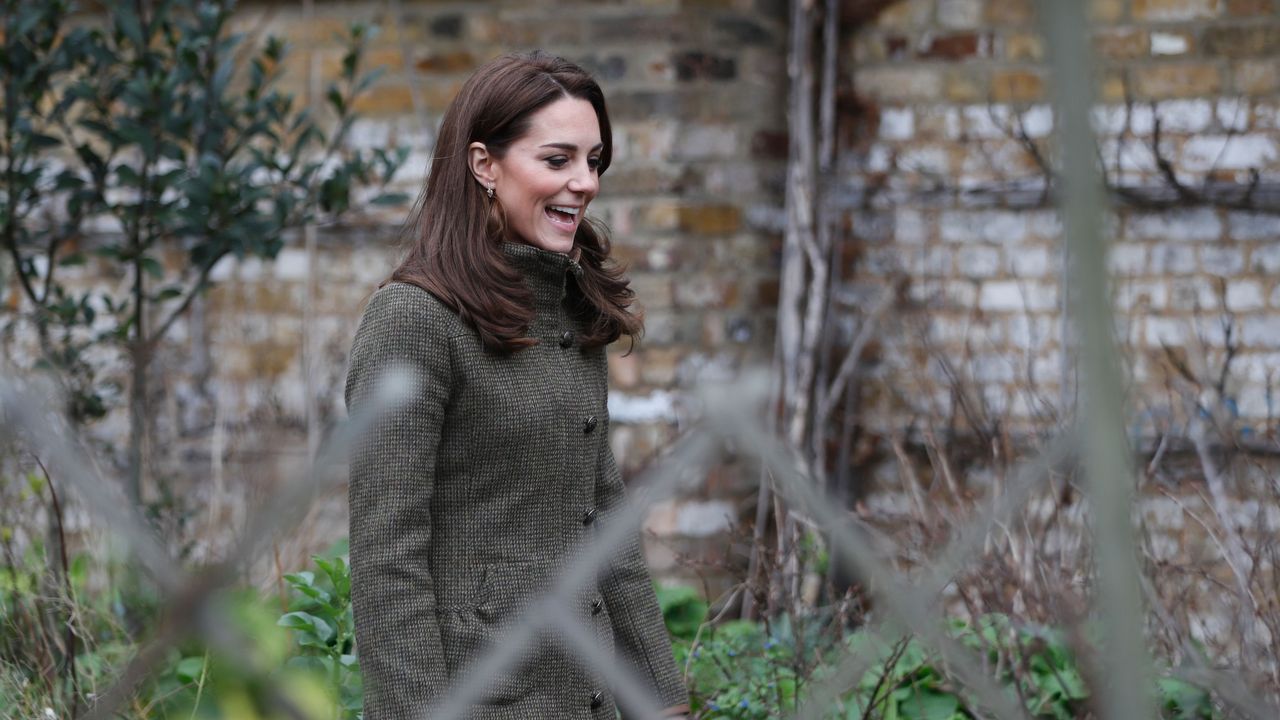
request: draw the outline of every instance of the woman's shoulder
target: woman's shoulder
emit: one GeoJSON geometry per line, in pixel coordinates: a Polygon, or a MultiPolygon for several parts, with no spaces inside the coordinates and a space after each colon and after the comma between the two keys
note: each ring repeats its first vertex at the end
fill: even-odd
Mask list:
{"type": "Polygon", "coordinates": [[[415,284],[393,281],[378,288],[369,299],[363,311],[358,334],[379,330],[395,333],[424,334],[447,338],[465,334],[465,328],[456,312],[427,290],[415,284]]]}

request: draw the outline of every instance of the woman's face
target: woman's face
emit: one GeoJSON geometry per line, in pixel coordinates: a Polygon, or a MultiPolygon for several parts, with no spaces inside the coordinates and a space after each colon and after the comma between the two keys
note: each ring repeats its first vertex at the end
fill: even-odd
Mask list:
{"type": "Polygon", "coordinates": [[[529,130],[511,144],[503,159],[489,157],[487,162],[473,163],[473,168],[484,183],[485,168],[510,230],[517,240],[542,249],[568,254],[573,250],[575,233],[588,205],[599,190],[598,170],[602,145],[599,124],[594,108],[587,100],[563,96],[531,115],[529,130]]]}

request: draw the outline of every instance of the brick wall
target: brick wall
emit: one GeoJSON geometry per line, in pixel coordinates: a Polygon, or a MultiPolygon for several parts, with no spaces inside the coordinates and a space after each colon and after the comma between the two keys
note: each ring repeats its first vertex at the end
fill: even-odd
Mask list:
{"type": "MultiPolygon", "coordinates": [[[[590,211],[612,227],[616,256],[627,264],[646,317],[646,335],[630,355],[625,342],[610,350],[612,441],[625,473],[633,474],[667,446],[684,418],[677,389],[699,368],[767,357],[772,341],[770,301],[760,299],[772,288],[785,159],[785,4],[776,1],[673,2],[318,2],[310,16],[296,3],[248,3],[237,13],[236,31],[281,35],[292,44],[284,85],[304,98],[313,68],[321,85],[338,72],[343,46],[337,37],[352,20],[376,25],[379,30],[369,47],[368,63],[386,67],[384,78],[358,106],[364,118],[353,130],[353,145],[380,146],[390,140],[408,145],[413,151],[396,184],[416,197],[430,160],[432,136],[448,102],[473,69],[501,52],[538,48],[578,61],[596,75],[606,94],[614,126],[615,160],[590,211]]],[[[307,367],[311,373],[319,422],[343,417],[342,387],[347,350],[364,302],[395,263],[396,231],[408,208],[389,208],[319,232],[313,252],[296,236],[275,262],[226,260],[213,271],[213,289],[176,332],[157,368],[162,394],[156,421],[165,459],[205,477],[213,465],[227,488],[271,486],[276,478],[301,471],[306,450],[307,367]]],[[[722,496],[740,494],[744,488],[713,484],[700,496],[655,515],[656,526],[676,544],[653,547],[655,567],[670,569],[678,552],[726,526],[722,496]]],[[[123,438],[127,421],[122,409],[97,428],[103,438],[123,438]]],[[[323,539],[346,532],[329,509],[329,528],[315,530],[323,539]]],[[[207,505],[222,483],[191,489],[207,505]]],[[[328,503],[341,506],[346,496],[335,490],[328,503]]],[[[239,489],[219,499],[233,505],[239,489]]]]}
{"type": "MultiPolygon", "coordinates": [[[[1060,221],[1045,193],[1040,159],[1054,157],[1049,77],[1031,0],[906,0],[845,39],[862,110],[855,120],[871,120],[869,133],[851,139],[844,154],[848,228],[841,307],[853,315],[874,297],[888,275],[901,272],[911,280],[900,323],[885,336],[881,379],[867,393],[869,423],[901,428],[911,416],[945,417],[958,410],[955,377],[962,379],[971,409],[1033,422],[1062,404],[1062,255],[1060,221]]],[[[1095,113],[1108,180],[1137,199],[1119,204],[1108,225],[1116,240],[1111,257],[1120,340],[1130,352],[1138,423],[1145,432],[1178,427],[1188,416],[1178,362],[1209,378],[1225,358],[1226,320],[1240,349],[1230,372],[1225,410],[1260,431],[1275,413],[1266,386],[1280,359],[1280,192],[1280,88],[1274,68],[1280,49],[1280,4],[1269,0],[1092,0],[1099,100],[1095,113]],[[1192,193],[1210,199],[1179,202],[1160,162],[1192,193]],[[1232,209],[1256,174],[1258,186],[1250,201],[1271,210],[1232,209]]]]}

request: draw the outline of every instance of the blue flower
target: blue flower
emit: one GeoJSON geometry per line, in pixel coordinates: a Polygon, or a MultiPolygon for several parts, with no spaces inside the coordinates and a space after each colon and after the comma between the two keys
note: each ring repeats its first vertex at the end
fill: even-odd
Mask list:
{"type": "Polygon", "coordinates": [[[714,711],[718,711],[720,708],[718,704],[714,702],[710,702],[712,703],[709,703],[709,708],[714,711]]]}
{"type": "Polygon", "coordinates": [[[744,709],[749,707],[749,701],[745,698],[740,701],[739,706],[739,707],[744,708],[744,709]]]}
{"type": "Polygon", "coordinates": [[[735,657],[737,653],[736,652],[735,650],[731,648],[726,651],[728,656],[731,657],[735,657]]]}

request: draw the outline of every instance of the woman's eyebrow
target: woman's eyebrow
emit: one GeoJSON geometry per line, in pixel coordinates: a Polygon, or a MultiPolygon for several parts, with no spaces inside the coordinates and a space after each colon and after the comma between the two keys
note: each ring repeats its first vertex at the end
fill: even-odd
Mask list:
{"type": "MultiPolygon", "coordinates": [[[[548,143],[538,146],[542,148],[553,148],[576,152],[579,149],[577,145],[572,143],[548,143]]],[[[593,151],[600,151],[603,147],[603,143],[598,143],[590,149],[593,151]]]]}

